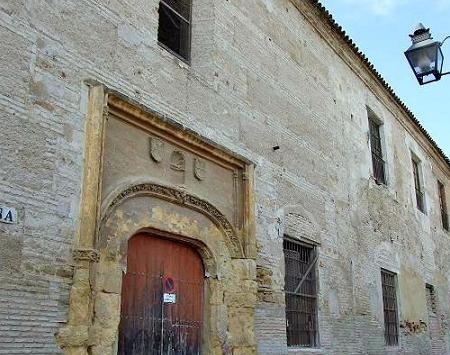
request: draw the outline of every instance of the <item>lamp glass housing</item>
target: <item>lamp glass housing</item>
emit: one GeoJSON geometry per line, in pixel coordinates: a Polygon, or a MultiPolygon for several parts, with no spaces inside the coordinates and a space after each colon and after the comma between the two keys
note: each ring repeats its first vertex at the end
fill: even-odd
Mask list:
{"type": "Polygon", "coordinates": [[[444,57],[441,50],[441,43],[437,41],[433,41],[430,39],[412,45],[405,53],[405,55],[417,79],[421,85],[434,81],[440,80],[441,76],[444,57]]]}

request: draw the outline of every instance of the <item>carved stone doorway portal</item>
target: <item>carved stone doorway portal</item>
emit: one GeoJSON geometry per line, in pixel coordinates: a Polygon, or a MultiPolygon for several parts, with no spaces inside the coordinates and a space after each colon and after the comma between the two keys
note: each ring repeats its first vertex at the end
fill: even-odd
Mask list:
{"type": "MultiPolygon", "coordinates": [[[[161,293],[166,293],[167,301],[172,302],[177,292],[163,292],[165,272],[153,284],[149,281],[137,282],[139,272],[162,273],[155,265],[163,256],[174,258],[172,267],[186,257],[193,263],[196,274],[192,276],[198,288],[191,296],[197,303],[180,299],[177,306],[172,307],[182,325],[185,317],[190,325],[197,325],[198,332],[189,333],[175,332],[173,325],[165,336],[178,347],[181,342],[189,343],[187,354],[256,354],[256,349],[253,329],[253,322],[256,299],[256,245],[254,231],[253,164],[232,154],[192,132],[128,101],[100,86],[90,88],[90,97],[86,128],[85,171],[81,204],[80,229],[74,247],[75,273],[70,299],[68,324],[59,330],[57,340],[67,355],[114,355],[127,353],[128,329],[158,328],[162,324],[154,306],[144,310],[141,305],[130,307],[128,286],[134,282],[134,297],[142,298],[141,291],[147,287],[155,305],[159,304],[161,293]],[[126,317],[140,317],[137,313],[151,311],[154,322],[150,327],[130,327],[126,317]],[[147,258],[150,264],[144,263],[139,253],[148,247],[136,247],[136,243],[153,244],[149,250],[161,250],[161,254],[153,254],[147,258]],[[136,270],[136,262],[146,264],[145,271],[136,270]],[[176,252],[169,253],[161,246],[170,244],[176,252]]],[[[160,346],[161,333],[142,337],[141,346],[146,346],[147,339],[154,337],[153,346],[160,346]]],[[[162,310],[170,313],[170,306],[164,306],[162,310]]],[[[186,275],[178,274],[173,277],[185,279],[186,275]]],[[[185,287],[179,282],[180,291],[185,287]]]]}

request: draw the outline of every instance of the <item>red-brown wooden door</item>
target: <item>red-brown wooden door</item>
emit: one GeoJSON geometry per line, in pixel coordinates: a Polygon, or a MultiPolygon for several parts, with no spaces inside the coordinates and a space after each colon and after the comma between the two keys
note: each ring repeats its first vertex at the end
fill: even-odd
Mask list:
{"type": "Polygon", "coordinates": [[[118,355],[197,355],[201,353],[201,340],[204,272],[202,262],[198,254],[188,245],[164,239],[157,238],[147,234],[140,234],[131,238],[128,243],[127,272],[123,277],[122,292],[121,317],[119,331],[118,355]],[[168,304],[163,302],[163,293],[176,294],[176,304],[168,304]]]}

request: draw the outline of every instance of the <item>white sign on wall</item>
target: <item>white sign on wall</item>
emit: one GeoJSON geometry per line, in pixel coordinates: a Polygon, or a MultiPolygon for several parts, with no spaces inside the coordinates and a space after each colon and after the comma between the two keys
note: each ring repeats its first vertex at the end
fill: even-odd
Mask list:
{"type": "Polygon", "coordinates": [[[10,207],[0,206],[0,223],[16,224],[17,222],[17,213],[16,209],[10,207]]]}
{"type": "Polygon", "coordinates": [[[164,293],[163,296],[163,303],[168,304],[175,304],[176,302],[176,294],[170,293],[164,293]]]}

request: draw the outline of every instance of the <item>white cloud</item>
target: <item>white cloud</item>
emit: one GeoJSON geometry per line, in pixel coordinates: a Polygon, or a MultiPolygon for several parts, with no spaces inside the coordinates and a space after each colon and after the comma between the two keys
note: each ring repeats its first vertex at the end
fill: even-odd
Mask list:
{"type": "Polygon", "coordinates": [[[450,0],[430,0],[424,3],[423,0],[323,0],[324,3],[328,3],[332,1],[339,1],[348,5],[352,7],[356,10],[361,11],[369,15],[388,16],[395,14],[397,10],[401,7],[405,6],[414,7],[426,6],[442,11],[450,10],[450,0]]]}
{"type": "Polygon", "coordinates": [[[397,7],[401,6],[406,0],[342,0],[348,4],[357,7],[366,12],[372,15],[375,14],[375,15],[386,16],[391,14],[395,11],[397,7]]]}
{"type": "Polygon", "coordinates": [[[399,1],[393,0],[381,0],[377,1],[369,1],[372,5],[373,11],[378,14],[382,15],[386,15],[392,13],[393,10],[399,5],[399,1]]]}
{"type": "Polygon", "coordinates": [[[450,0],[434,0],[431,2],[435,5],[432,6],[437,6],[439,10],[446,10],[450,9],[450,0]]]}

